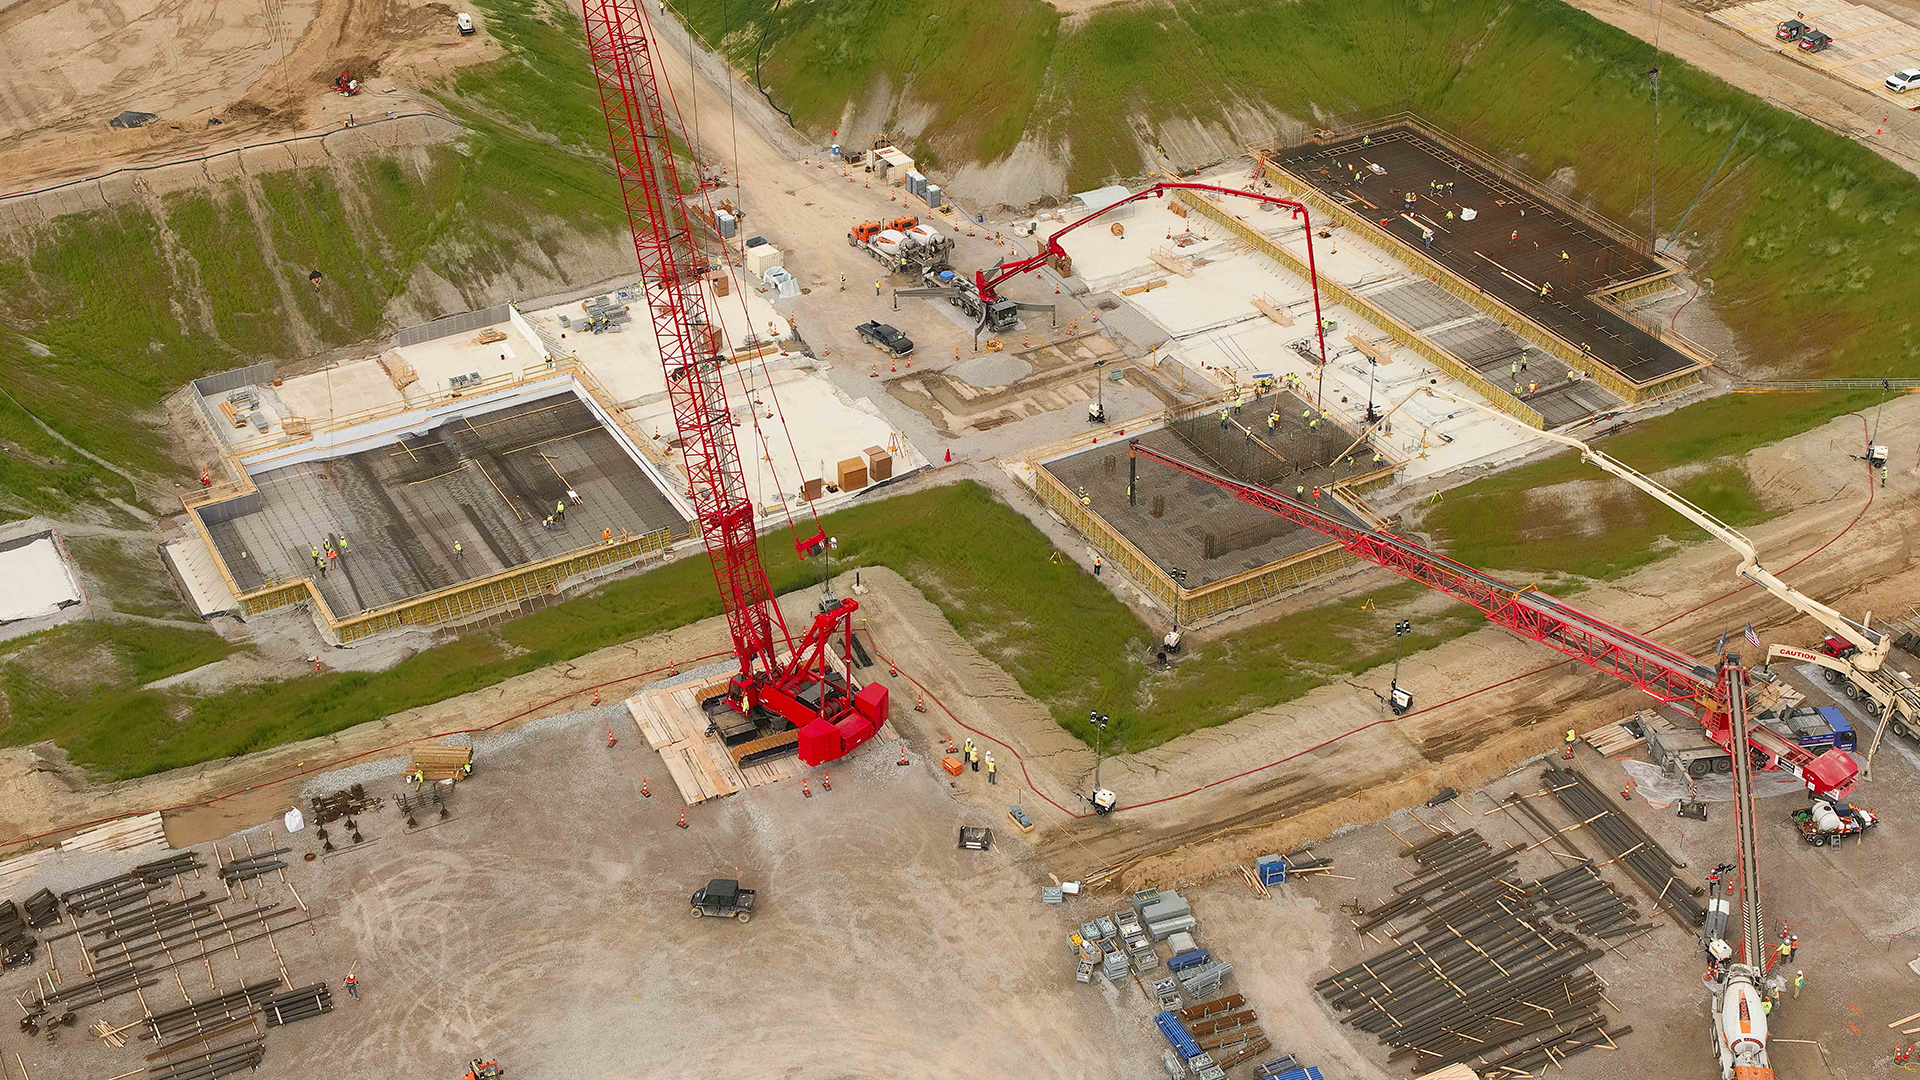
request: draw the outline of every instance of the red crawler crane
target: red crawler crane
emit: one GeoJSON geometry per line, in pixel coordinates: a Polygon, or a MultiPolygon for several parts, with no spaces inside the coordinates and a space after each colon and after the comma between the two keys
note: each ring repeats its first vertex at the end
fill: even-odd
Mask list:
{"type": "MultiPolygon", "coordinates": [[[[667,391],[686,466],[696,514],[722,599],[740,672],[730,680],[726,702],[759,729],[786,737],[753,742],[758,753],[797,741],[802,760],[810,764],[837,759],[869,739],[888,718],[888,690],[880,683],[857,687],[851,676],[851,615],[858,605],[850,598],[819,614],[796,647],[779,611],[757,549],[754,507],[745,483],[723,387],[722,360],[712,349],[703,281],[711,265],[695,240],[677,171],[662,93],[665,87],[641,0],[582,0],[589,57],[599,88],[615,165],[641,272],[646,305],[667,374],[667,391]],[[837,658],[831,647],[836,633],[843,638],[837,658]]],[[[795,543],[802,558],[824,551],[825,533],[795,543]]]]}
{"type": "MultiPolygon", "coordinates": [[[[1241,501],[1328,537],[1354,556],[1395,572],[1477,608],[1488,620],[1616,677],[1698,720],[1710,739],[1732,752],[1734,737],[1728,710],[1727,665],[1718,671],[1689,656],[1600,619],[1572,605],[1534,589],[1515,586],[1388,533],[1367,529],[1257,485],[1244,483],[1191,464],[1136,441],[1130,444],[1129,501],[1136,496],[1138,459],[1145,458],[1226,491],[1241,501]]],[[[1803,781],[1815,794],[1843,798],[1854,788],[1858,766],[1843,752],[1832,748],[1817,755],[1757,723],[1748,727],[1746,741],[1749,759],[1756,768],[1785,771],[1803,781]]]]}

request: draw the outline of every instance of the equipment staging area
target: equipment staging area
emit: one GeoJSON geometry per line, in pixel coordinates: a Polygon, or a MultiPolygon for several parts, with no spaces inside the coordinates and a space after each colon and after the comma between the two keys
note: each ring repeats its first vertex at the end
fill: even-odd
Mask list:
{"type": "MultiPolygon", "coordinates": [[[[1719,732],[1705,691],[1661,699],[1698,710],[1702,757],[1667,762],[1636,706],[1710,670],[1691,655],[1780,597],[1727,589],[1725,550],[1682,549],[1657,577],[1566,581],[1606,619],[1420,547],[1420,504],[1579,431],[1696,389],[1713,357],[1645,312],[1684,272],[1631,235],[1415,120],[1359,128],[1221,165],[1069,237],[1016,300],[1031,314],[986,345],[943,298],[887,307],[866,255],[802,214],[922,212],[986,273],[1122,188],[1086,193],[1077,209],[1002,224],[947,202],[895,147],[872,152],[903,176],[803,147],[756,177],[677,179],[652,42],[636,68],[594,64],[646,286],[450,315],[281,379],[270,362],[198,379],[183,400],[217,447],[168,549],[183,582],[213,565],[234,606],[195,605],[250,664],[279,636],[337,647],[296,664],[313,701],[366,722],[71,799],[89,780],[43,745],[0,761],[59,810],[0,808],[27,853],[0,861],[0,987],[22,1005],[21,1038],[0,1043],[0,1080],[217,1080],[267,1061],[269,1075],[441,1077],[447,1061],[498,1059],[514,1080],[675,1076],[1148,1076],[1221,1080],[1706,1076],[1717,1062],[1707,987],[1733,985],[1710,914],[1730,847],[1757,926],[1761,859],[1779,888],[1765,914],[1807,934],[1814,995],[1773,972],[1774,1064],[1794,1080],[1881,1075],[1880,1026],[1912,987],[1905,940],[1920,869],[1900,831],[1815,836],[1774,795],[1817,793],[1837,824],[1862,752],[1719,732]],[[1773,784],[1728,827],[1752,761],[1845,763],[1845,784],[1773,784]],[[355,698],[408,654],[458,696],[355,698]],[[893,483],[917,496],[978,487],[920,519],[885,520],[905,499],[820,518],[893,483]],[[895,318],[920,348],[873,352],[853,326],[895,318]],[[755,216],[698,214],[682,200],[729,186],[755,216]],[[597,594],[497,635],[484,625],[588,588],[597,594]],[[657,556],[685,572],[598,585],[657,556]],[[1135,724],[1186,710],[1151,740],[1135,724]]],[[[1772,551],[1819,554],[1874,480],[1831,468],[1832,429],[1748,470],[1818,494],[1766,502],[1753,527],[1772,551]]],[[[1870,788],[1891,820],[1920,815],[1913,746],[1895,737],[1870,788]]],[[[146,678],[107,705],[152,724],[199,723],[198,703],[146,678]]],[[[644,5],[587,5],[591,49],[629,48],[651,17],[644,5]]],[[[1830,690],[1812,665],[1754,679],[1752,697],[1782,709],[1830,690]]],[[[1904,564],[1877,578],[1819,581],[1822,594],[1907,600],[1904,564]]],[[[1904,551],[1905,521],[1885,510],[1848,544],[1904,551]]],[[[88,602],[77,577],[25,611],[88,602]]]]}

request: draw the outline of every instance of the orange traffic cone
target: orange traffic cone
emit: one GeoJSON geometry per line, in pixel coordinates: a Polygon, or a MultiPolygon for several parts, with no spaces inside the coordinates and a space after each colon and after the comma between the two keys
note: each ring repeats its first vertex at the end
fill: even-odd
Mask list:
{"type": "Polygon", "coordinates": [[[831,790],[831,785],[830,772],[823,774],[823,790],[831,790]]]}
{"type": "Polygon", "coordinates": [[[803,778],[803,796],[810,799],[812,796],[808,780],[803,778]]]}
{"type": "Polygon", "coordinates": [[[643,777],[642,786],[642,795],[646,798],[651,798],[650,791],[647,779],[643,777]]]}
{"type": "Polygon", "coordinates": [[[897,664],[889,657],[889,675],[897,678],[898,674],[897,664]]]}
{"type": "Polygon", "coordinates": [[[689,828],[685,818],[685,811],[683,808],[679,814],[679,819],[676,826],[683,829],[689,828]]]}
{"type": "Polygon", "coordinates": [[[891,372],[898,372],[898,363],[896,359],[895,361],[891,362],[890,367],[891,372]]]}
{"type": "Polygon", "coordinates": [[[907,765],[908,761],[907,752],[903,745],[898,763],[901,767],[907,765]]]}
{"type": "Polygon", "coordinates": [[[925,712],[924,700],[920,691],[916,688],[915,697],[915,704],[914,709],[918,712],[925,712]]]}
{"type": "Polygon", "coordinates": [[[591,702],[592,706],[599,706],[601,703],[601,694],[597,691],[593,694],[591,702]]]}
{"type": "Polygon", "coordinates": [[[870,377],[877,378],[878,372],[877,364],[871,366],[870,373],[870,377]]]}
{"type": "Polygon", "coordinates": [[[616,745],[617,740],[612,730],[610,728],[607,734],[607,746],[612,747],[616,745]]]}

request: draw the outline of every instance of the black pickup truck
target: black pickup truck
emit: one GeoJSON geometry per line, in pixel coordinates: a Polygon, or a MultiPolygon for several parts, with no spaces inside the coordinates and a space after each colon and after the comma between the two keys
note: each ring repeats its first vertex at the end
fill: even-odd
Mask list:
{"type": "Polygon", "coordinates": [[[869,321],[858,326],[856,330],[863,339],[891,353],[897,357],[904,357],[911,354],[915,347],[911,339],[890,325],[876,321],[869,321]]]}

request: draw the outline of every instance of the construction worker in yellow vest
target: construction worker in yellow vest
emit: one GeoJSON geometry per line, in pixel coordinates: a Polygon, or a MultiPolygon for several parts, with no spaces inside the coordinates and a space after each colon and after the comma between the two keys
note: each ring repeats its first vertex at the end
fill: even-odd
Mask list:
{"type": "Polygon", "coordinates": [[[992,754],[988,752],[985,757],[986,771],[990,785],[997,784],[996,767],[992,754]]]}
{"type": "Polygon", "coordinates": [[[969,764],[972,771],[978,772],[980,768],[980,759],[981,753],[979,747],[974,745],[970,745],[967,749],[969,764]]]}

